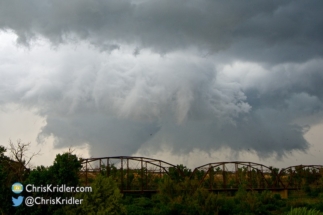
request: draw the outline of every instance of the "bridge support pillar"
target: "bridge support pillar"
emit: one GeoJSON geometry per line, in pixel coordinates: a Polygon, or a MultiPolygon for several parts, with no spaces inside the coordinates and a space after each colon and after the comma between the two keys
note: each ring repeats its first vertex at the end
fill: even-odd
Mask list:
{"type": "Polygon", "coordinates": [[[287,189],[283,189],[281,190],[273,190],[272,193],[275,194],[279,194],[280,195],[282,199],[287,199],[288,197],[288,190],[287,189]]]}

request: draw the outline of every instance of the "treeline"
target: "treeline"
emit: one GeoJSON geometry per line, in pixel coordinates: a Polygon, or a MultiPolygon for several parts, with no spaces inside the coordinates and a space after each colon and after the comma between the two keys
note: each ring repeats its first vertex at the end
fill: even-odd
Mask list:
{"type": "Polygon", "coordinates": [[[267,190],[312,188],[318,187],[322,184],[323,166],[316,165],[314,166],[296,166],[286,169],[282,169],[278,175],[279,169],[270,167],[265,170],[256,167],[248,162],[241,162],[231,163],[227,162],[226,166],[220,162],[213,166],[209,164],[207,169],[195,169],[193,171],[182,165],[168,167],[143,165],[141,158],[135,158],[134,166],[129,168],[129,160],[121,157],[117,160],[118,168],[112,163],[106,164],[101,161],[110,158],[99,159],[92,163],[83,162],[83,167],[81,178],[85,182],[93,180],[98,173],[106,176],[110,176],[114,178],[122,192],[131,192],[144,190],[149,191],[158,190],[158,185],[162,176],[166,174],[173,180],[178,181],[187,178],[199,181],[200,186],[212,191],[229,190],[237,190],[242,184],[246,185],[247,190],[267,190]],[[228,168],[228,164],[236,167],[232,169],[228,168]],[[119,164],[124,162],[123,166],[119,164]],[[91,168],[84,168],[90,166],[91,164],[91,168]]]}
{"type": "Polygon", "coordinates": [[[59,197],[65,198],[72,197],[83,200],[82,205],[36,205],[32,207],[28,207],[24,204],[17,207],[13,207],[11,197],[14,196],[11,190],[11,185],[15,182],[20,182],[24,185],[31,184],[38,186],[50,184],[54,185],[81,186],[86,186],[84,179],[80,177],[81,161],[72,151],[57,155],[52,165],[47,167],[40,166],[30,169],[26,167],[27,161],[23,157],[23,153],[15,159],[7,157],[5,154],[6,149],[0,145],[0,214],[10,215],[17,214],[30,214],[35,215],[50,214],[59,215],[82,214],[123,214],[146,215],[152,214],[163,215],[175,214],[198,215],[231,214],[235,215],[260,214],[320,214],[323,210],[323,182],[322,177],[313,188],[310,184],[299,191],[291,192],[288,199],[282,199],[279,194],[274,194],[269,191],[258,192],[254,191],[246,191],[247,183],[241,183],[237,192],[233,193],[221,193],[211,192],[203,186],[201,186],[199,179],[189,179],[190,171],[184,165],[179,166],[188,177],[180,177],[176,171],[170,170],[170,175],[163,175],[162,177],[154,179],[159,192],[154,194],[122,194],[119,189],[120,183],[114,176],[120,175],[120,170],[115,168],[112,172],[112,176],[108,177],[102,172],[89,180],[89,184],[92,188],[92,192],[84,193],[28,193],[24,191],[20,194],[26,198],[28,196],[41,196],[47,199],[59,197]]]}

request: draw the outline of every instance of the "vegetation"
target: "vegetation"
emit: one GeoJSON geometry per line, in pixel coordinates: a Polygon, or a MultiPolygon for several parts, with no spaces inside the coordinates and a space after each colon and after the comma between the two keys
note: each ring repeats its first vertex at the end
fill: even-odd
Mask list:
{"type": "Polygon", "coordinates": [[[113,215],[126,214],[125,206],[121,203],[122,195],[119,190],[117,186],[115,181],[110,177],[105,177],[99,174],[95,179],[91,185],[92,189],[92,192],[82,193],[75,194],[75,198],[84,200],[80,206],[74,205],[66,208],[66,214],[73,214],[104,215],[109,214],[113,215]]]}
{"type": "MultiPolygon", "coordinates": [[[[143,182],[141,178],[142,170],[131,170],[124,172],[112,165],[107,167],[103,166],[101,173],[90,177],[88,181],[92,188],[92,192],[82,193],[41,193],[37,192],[31,193],[24,191],[21,195],[25,197],[30,196],[41,196],[45,198],[54,198],[59,197],[66,198],[73,197],[84,201],[79,205],[36,205],[32,207],[28,207],[23,204],[17,208],[12,206],[11,197],[14,196],[11,190],[11,184],[18,181],[24,184],[33,184],[37,186],[49,184],[58,185],[66,184],[68,186],[85,186],[85,180],[80,176],[81,160],[71,151],[57,155],[52,165],[48,167],[40,166],[35,167],[30,170],[27,165],[31,159],[25,158],[25,154],[29,147],[22,143],[12,147],[8,151],[20,156],[5,156],[6,148],[0,145],[0,214],[53,214],[57,215],[84,214],[122,214],[145,215],[153,214],[162,215],[170,214],[201,215],[231,215],[283,214],[287,215],[302,214],[323,214],[323,178],[317,171],[302,169],[297,170],[293,178],[284,178],[297,186],[302,186],[302,190],[290,191],[288,199],[282,199],[280,195],[269,191],[258,192],[254,190],[248,191],[246,187],[257,187],[260,182],[257,172],[253,171],[247,175],[247,169],[242,168],[238,170],[238,174],[234,176],[224,172],[220,168],[210,171],[209,175],[202,171],[196,173],[194,178],[190,178],[192,171],[183,165],[177,167],[182,170],[182,175],[173,168],[169,168],[169,175],[156,176],[152,175],[147,175],[150,188],[155,187],[160,192],[153,194],[122,194],[118,188],[121,182],[116,179],[122,175],[129,174],[123,179],[126,185],[134,189],[140,187],[143,182]],[[238,186],[238,192],[211,192],[207,189],[211,187],[238,186]],[[225,175],[227,184],[209,177],[216,174],[225,175]],[[246,181],[247,177],[254,177],[255,180],[246,181]],[[232,179],[239,178],[239,183],[232,179]],[[203,183],[200,181],[204,177],[203,183]]],[[[276,181],[277,174],[273,174],[268,180],[273,183],[276,181]]]]}
{"type": "Polygon", "coordinates": [[[300,208],[296,208],[292,209],[291,210],[288,214],[287,212],[287,215],[322,215],[323,213],[320,212],[314,209],[308,209],[304,207],[300,208]]]}

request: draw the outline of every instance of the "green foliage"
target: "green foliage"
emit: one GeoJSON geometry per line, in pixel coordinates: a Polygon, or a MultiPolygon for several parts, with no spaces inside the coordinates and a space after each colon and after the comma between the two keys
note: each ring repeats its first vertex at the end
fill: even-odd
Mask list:
{"type": "Polygon", "coordinates": [[[7,212],[11,209],[12,211],[11,200],[8,198],[11,194],[11,188],[10,190],[11,183],[10,185],[11,181],[7,179],[11,177],[7,177],[12,173],[10,173],[9,164],[9,159],[4,153],[6,152],[6,148],[0,145],[0,213],[3,214],[7,212]]]}
{"type": "Polygon", "coordinates": [[[274,211],[279,210],[285,207],[286,204],[284,200],[282,200],[279,194],[273,194],[272,192],[268,191],[259,192],[253,191],[246,191],[245,187],[241,186],[235,196],[235,200],[236,204],[234,207],[237,208],[240,213],[262,214],[270,214],[270,211],[274,211]]]}
{"type": "Polygon", "coordinates": [[[26,181],[26,184],[33,184],[37,186],[48,184],[53,184],[53,186],[65,184],[67,186],[77,186],[79,183],[79,177],[78,175],[81,167],[81,163],[78,159],[76,155],[69,153],[65,153],[63,154],[58,154],[55,159],[53,165],[49,167],[39,166],[31,171],[26,181]]]}
{"type": "Polygon", "coordinates": [[[98,175],[95,179],[91,185],[92,189],[92,192],[84,193],[79,193],[74,197],[79,199],[83,199],[82,204],[71,208],[67,208],[67,214],[76,214],[99,215],[110,215],[125,214],[125,208],[122,204],[122,195],[119,190],[115,181],[110,177],[106,177],[98,175]]]}
{"type": "Polygon", "coordinates": [[[186,199],[187,192],[189,192],[187,181],[187,180],[183,182],[177,182],[166,175],[160,183],[158,188],[159,192],[156,196],[154,200],[157,202],[156,206],[154,209],[155,214],[180,214],[180,212],[188,208],[186,206],[190,207],[192,205],[187,205],[186,199]]]}
{"type": "Polygon", "coordinates": [[[171,179],[176,181],[177,182],[182,181],[185,177],[189,177],[191,175],[192,171],[188,168],[185,166],[181,164],[179,165],[177,165],[175,169],[175,167],[170,167],[168,171],[168,173],[171,179]]]}
{"type": "Polygon", "coordinates": [[[125,206],[127,213],[127,214],[136,215],[147,215],[154,214],[153,211],[154,203],[151,198],[141,197],[136,197],[128,196],[124,199],[123,203],[125,206]]]}
{"type": "Polygon", "coordinates": [[[6,152],[6,148],[4,146],[0,145],[0,158],[2,159],[6,157],[8,157],[3,154],[6,152]]]}
{"type": "MultiPolygon", "coordinates": [[[[201,187],[199,181],[187,178],[183,181],[177,182],[168,177],[163,177],[159,185],[159,190],[160,192],[153,197],[154,206],[152,209],[154,214],[198,214],[202,215],[221,214],[235,215],[239,214],[243,215],[250,214],[271,214],[271,211],[276,211],[285,208],[286,202],[280,198],[280,195],[274,195],[269,191],[265,191],[260,193],[252,191],[247,191],[244,184],[241,185],[235,196],[230,196],[224,193],[215,194],[201,187]]],[[[135,213],[139,215],[144,213],[135,213]]]]}
{"type": "MultiPolygon", "coordinates": [[[[20,163],[17,162],[12,160],[4,154],[7,151],[5,147],[0,145],[0,214],[14,214],[16,210],[12,205],[12,202],[11,197],[14,196],[11,190],[11,185],[16,182],[24,182],[19,180],[20,177],[18,175],[16,170],[21,167],[20,163]]],[[[28,175],[28,171],[25,171],[25,169],[23,169],[21,177],[24,178],[28,175]]]]}
{"type": "Polygon", "coordinates": [[[26,184],[44,185],[47,184],[51,183],[53,178],[51,173],[49,170],[49,168],[42,166],[38,166],[33,170],[31,171],[27,180],[26,179],[26,184]]]}
{"type": "MultiPolygon", "coordinates": [[[[32,184],[38,186],[52,184],[53,186],[65,184],[67,186],[77,186],[80,184],[78,182],[79,178],[78,174],[81,167],[81,164],[76,155],[75,155],[69,152],[65,153],[56,155],[53,165],[48,167],[39,166],[31,171],[29,175],[24,184],[32,184]]],[[[36,206],[32,207],[28,207],[24,205],[20,205],[15,214],[34,214],[32,215],[41,214],[47,214],[64,215],[65,212],[62,206],[58,205],[42,205],[39,207],[36,206]]],[[[50,193],[52,192],[40,193],[35,192],[33,193],[27,193],[24,190],[23,196],[27,197],[31,195],[35,197],[37,196],[41,196],[46,199],[52,197],[50,198],[63,197],[61,198],[70,197],[74,194],[70,193],[50,193]]]]}
{"type": "MultiPolygon", "coordinates": [[[[196,215],[227,215],[306,214],[321,214],[323,210],[323,177],[318,178],[319,171],[298,168],[291,182],[297,185],[302,184],[301,190],[294,191],[298,194],[282,200],[279,194],[274,194],[270,191],[257,192],[248,190],[257,187],[260,183],[257,172],[243,167],[234,175],[224,172],[220,167],[212,169],[206,176],[203,170],[195,171],[194,178],[190,178],[191,170],[181,164],[175,168],[169,168],[169,175],[161,175],[154,173],[142,174],[147,170],[123,170],[123,172],[112,164],[108,166],[101,165],[101,174],[91,176],[88,180],[94,192],[86,193],[25,193],[21,194],[26,197],[29,195],[42,196],[46,198],[65,197],[73,196],[78,199],[83,199],[82,204],[65,206],[55,205],[42,205],[29,208],[23,205],[17,208],[12,207],[11,199],[12,193],[10,188],[16,177],[11,170],[14,166],[14,162],[4,155],[6,148],[0,145],[0,214],[30,214],[34,215],[51,214],[58,215],[81,214],[117,214],[148,215],[152,214],[163,215],[175,214],[196,215]],[[158,190],[158,193],[143,197],[143,194],[127,194],[124,199],[118,188],[121,184],[121,180],[128,189],[140,190],[142,185],[158,190]],[[216,181],[216,176],[224,174],[226,178],[226,187],[240,188],[236,193],[212,193],[204,187],[216,189],[225,187],[221,181],[216,181]],[[123,174],[123,180],[119,179],[123,174]]],[[[47,167],[39,166],[26,174],[28,178],[21,181],[24,185],[33,184],[37,186],[48,184],[58,185],[65,184],[69,186],[78,186],[83,182],[79,180],[79,173],[81,166],[80,160],[72,153],[57,154],[52,166],[47,167]]],[[[278,169],[273,169],[274,174],[267,178],[271,185],[277,184],[277,175],[278,169]]]]}
{"type": "Polygon", "coordinates": [[[314,209],[308,209],[304,207],[300,208],[292,208],[290,212],[287,213],[287,215],[323,215],[323,213],[320,212],[314,209]]]}
{"type": "Polygon", "coordinates": [[[78,175],[79,171],[82,168],[81,163],[78,159],[76,155],[69,153],[63,153],[65,154],[60,154],[56,155],[56,157],[54,163],[49,169],[53,177],[53,182],[54,180],[57,185],[65,184],[68,186],[76,186],[78,183],[79,179],[78,175]]]}

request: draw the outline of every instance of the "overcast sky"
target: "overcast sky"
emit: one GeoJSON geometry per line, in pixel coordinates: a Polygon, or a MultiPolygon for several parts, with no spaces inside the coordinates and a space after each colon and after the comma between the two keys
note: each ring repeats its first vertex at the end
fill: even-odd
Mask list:
{"type": "Polygon", "coordinates": [[[253,160],[272,165],[309,163],[322,165],[323,101],[323,1],[311,1],[205,0],[67,0],[48,0],[12,1],[0,0],[0,139],[4,145],[11,139],[21,138],[24,142],[31,142],[45,153],[57,152],[68,147],[82,148],[83,156],[145,155],[192,165],[223,160],[253,160]]]}

